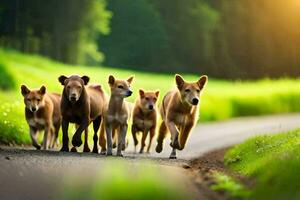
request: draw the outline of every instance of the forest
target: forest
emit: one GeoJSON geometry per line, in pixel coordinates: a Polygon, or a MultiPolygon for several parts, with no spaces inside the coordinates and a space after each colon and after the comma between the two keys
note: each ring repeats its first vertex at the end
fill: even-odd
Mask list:
{"type": "Polygon", "coordinates": [[[296,0],[221,0],[111,0],[49,0],[45,1],[35,0],[0,0],[0,46],[9,49],[15,49],[22,52],[42,55],[66,63],[76,65],[81,64],[93,66],[103,66],[158,72],[176,72],[204,74],[218,78],[229,79],[253,79],[269,77],[295,77],[300,75],[300,2],[296,0]]]}

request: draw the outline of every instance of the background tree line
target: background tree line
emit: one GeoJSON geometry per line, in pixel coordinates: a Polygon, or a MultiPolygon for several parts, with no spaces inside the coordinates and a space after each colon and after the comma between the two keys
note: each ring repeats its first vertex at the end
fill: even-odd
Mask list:
{"type": "Polygon", "coordinates": [[[288,76],[300,76],[300,2],[296,0],[221,0],[105,0],[50,0],[46,1],[34,0],[0,0],[0,46],[11,47],[26,52],[38,53],[67,63],[82,64],[97,64],[102,63],[108,66],[152,71],[205,73],[215,77],[226,78],[250,78],[288,76]]]}

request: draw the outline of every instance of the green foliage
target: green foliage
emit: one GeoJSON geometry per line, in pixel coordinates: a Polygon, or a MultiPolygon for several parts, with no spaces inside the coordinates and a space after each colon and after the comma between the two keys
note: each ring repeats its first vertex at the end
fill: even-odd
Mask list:
{"type": "Polygon", "coordinates": [[[238,172],[256,179],[255,185],[252,189],[250,199],[275,199],[273,200],[288,199],[295,200],[300,198],[299,187],[300,187],[299,180],[300,176],[298,172],[300,165],[300,161],[299,157],[300,151],[300,130],[296,130],[290,132],[269,136],[257,136],[231,149],[225,156],[225,163],[232,169],[238,172]]]}
{"type": "Polygon", "coordinates": [[[192,199],[190,193],[180,185],[176,185],[173,181],[173,179],[165,175],[167,174],[161,174],[161,170],[165,170],[143,163],[138,165],[126,163],[114,160],[107,160],[108,164],[104,166],[105,170],[99,170],[101,171],[105,171],[105,174],[100,172],[87,180],[70,180],[65,183],[63,195],[65,200],[81,199],[96,200],[94,199],[113,200],[138,200],[143,199],[147,200],[154,199],[161,200],[176,199],[181,200],[188,199],[192,199]],[[131,172],[136,169],[136,174],[131,172]]]}
{"type": "MultiPolygon", "coordinates": [[[[17,102],[20,106],[13,107],[12,116],[9,120],[16,118],[11,122],[15,124],[18,130],[10,133],[16,136],[22,135],[20,142],[25,143],[29,142],[28,127],[25,127],[25,131],[21,128],[25,123],[25,119],[23,115],[23,98],[20,93],[19,88],[20,84],[26,84],[30,88],[38,88],[43,84],[47,86],[48,91],[61,93],[63,87],[58,83],[57,78],[63,74],[68,75],[75,74],[88,75],[91,79],[91,83],[96,83],[101,84],[105,91],[109,92],[107,81],[107,77],[112,74],[119,78],[126,78],[134,74],[135,76],[132,86],[134,91],[133,96],[127,100],[133,103],[138,94],[138,89],[143,88],[146,90],[154,90],[159,89],[161,93],[159,100],[160,104],[163,95],[175,85],[173,74],[144,73],[137,71],[114,69],[112,73],[112,68],[104,67],[97,67],[73,66],[60,63],[38,56],[26,55],[11,51],[0,49],[0,62],[5,61],[5,68],[10,74],[18,87],[11,91],[7,92],[0,92],[0,98],[1,102],[6,102],[10,104],[17,102]],[[18,133],[24,133],[27,139],[24,139],[23,135],[18,133]],[[14,113],[19,113],[14,116],[14,113]]],[[[263,80],[252,82],[233,82],[211,79],[209,79],[208,83],[202,94],[201,101],[200,121],[212,121],[228,119],[234,117],[254,115],[258,115],[287,112],[295,112],[300,111],[300,107],[298,101],[300,94],[300,80],[295,79],[263,80]]],[[[185,74],[184,77],[187,81],[195,81],[200,77],[193,75],[185,74]]],[[[7,126],[3,125],[0,133],[4,136],[7,132],[7,126]]],[[[9,118],[7,118],[0,114],[0,124],[9,118]]],[[[14,138],[9,141],[14,141],[14,138]]]]}
{"type": "Polygon", "coordinates": [[[156,71],[163,67],[167,68],[166,63],[168,60],[168,39],[164,27],[158,14],[150,4],[145,0],[110,0],[108,3],[108,8],[113,14],[111,22],[111,35],[100,37],[99,42],[105,55],[105,64],[109,66],[140,69],[141,70],[156,71]]]}
{"type": "Polygon", "coordinates": [[[3,59],[0,59],[1,60],[0,63],[0,89],[3,90],[10,90],[14,88],[15,86],[15,82],[13,77],[10,73],[3,59]]]}
{"type": "Polygon", "coordinates": [[[1,37],[0,40],[0,45],[4,47],[17,49],[21,51],[44,55],[68,63],[74,63],[78,64],[87,63],[100,63],[103,59],[103,55],[98,50],[97,39],[100,34],[109,34],[109,20],[111,16],[110,12],[106,10],[106,0],[48,0],[46,5],[37,0],[5,0],[0,2],[0,28],[1,37]]]}
{"type": "Polygon", "coordinates": [[[214,179],[215,177],[216,184],[212,185],[211,188],[212,189],[218,191],[226,191],[230,197],[235,198],[245,198],[249,196],[250,195],[250,191],[242,184],[235,180],[231,177],[225,174],[219,172],[214,174],[214,179]]]}

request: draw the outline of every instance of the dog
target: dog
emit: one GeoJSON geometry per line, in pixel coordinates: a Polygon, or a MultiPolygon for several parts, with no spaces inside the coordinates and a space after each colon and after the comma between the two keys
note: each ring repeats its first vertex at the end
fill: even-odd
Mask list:
{"type": "Polygon", "coordinates": [[[131,106],[128,102],[124,101],[124,98],[131,96],[133,92],[131,91],[130,86],[133,80],[133,76],[125,80],[116,80],[114,76],[110,75],[108,81],[109,86],[111,91],[111,95],[108,103],[105,109],[104,114],[104,121],[106,133],[106,145],[107,143],[106,155],[108,156],[112,155],[113,141],[113,132],[116,131],[118,137],[117,152],[117,156],[123,156],[121,151],[125,149],[126,141],[125,142],[128,125],[128,121],[130,117],[131,110],[131,106]]]}
{"type": "Polygon", "coordinates": [[[101,124],[102,119],[103,109],[106,99],[105,94],[100,85],[93,85],[87,86],[90,79],[88,76],[83,76],[73,75],[69,77],[62,75],[58,79],[63,86],[61,105],[62,118],[63,144],[61,151],[69,152],[69,144],[68,131],[69,123],[75,123],[77,129],[72,139],[72,147],[71,151],[76,152],[76,147],[80,147],[82,143],[81,136],[83,131],[85,130],[85,140],[83,152],[90,152],[87,139],[88,131],[87,129],[90,123],[93,123],[94,134],[93,138],[94,144],[92,152],[94,153],[98,153],[98,144],[97,146],[98,138],[97,133],[101,124]]]}
{"type": "Polygon", "coordinates": [[[60,103],[61,97],[59,94],[51,93],[46,93],[46,87],[41,85],[41,88],[37,90],[32,90],[28,89],[26,85],[21,85],[21,93],[24,97],[25,111],[25,117],[27,122],[29,126],[31,139],[32,141],[32,145],[37,149],[41,149],[41,146],[38,144],[37,139],[38,132],[44,130],[43,144],[43,149],[47,150],[49,147],[53,149],[57,142],[57,139],[61,123],[60,103]]]}
{"type": "Polygon", "coordinates": [[[157,114],[156,103],[159,95],[159,91],[153,92],[146,92],[140,88],[139,93],[139,98],[136,100],[133,111],[133,116],[132,129],[131,129],[135,147],[135,152],[136,150],[136,146],[138,145],[137,134],[138,132],[142,132],[141,148],[140,149],[139,153],[144,153],[145,141],[147,137],[149,131],[150,132],[149,139],[149,143],[147,149],[147,153],[149,153],[151,148],[152,140],[155,134],[157,119],[157,114]]]}
{"type": "Polygon", "coordinates": [[[172,159],[176,159],[176,149],[183,150],[190,132],[195,125],[198,119],[199,104],[200,100],[200,95],[202,91],[208,80],[208,77],[205,75],[201,76],[197,82],[190,83],[185,81],[180,75],[176,74],[175,77],[177,88],[176,90],[170,91],[164,96],[160,110],[161,115],[163,120],[160,126],[157,141],[156,152],[159,153],[163,150],[163,141],[168,130],[171,134],[171,143],[172,151],[169,158],[172,159]]]}

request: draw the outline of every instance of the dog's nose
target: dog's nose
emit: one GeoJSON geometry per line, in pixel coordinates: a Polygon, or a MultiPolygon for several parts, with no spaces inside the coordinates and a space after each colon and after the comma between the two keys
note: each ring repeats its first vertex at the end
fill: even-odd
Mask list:
{"type": "Polygon", "coordinates": [[[31,108],[32,112],[35,112],[37,109],[34,107],[31,108]]]}
{"type": "Polygon", "coordinates": [[[127,95],[128,97],[132,95],[133,92],[130,90],[128,92],[127,90],[127,95]]]}
{"type": "Polygon", "coordinates": [[[76,97],[75,96],[71,96],[70,100],[72,101],[76,101],[76,97]]]}
{"type": "Polygon", "coordinates": [[[199,101],[197,98],[193,98],[192,103],[193,105],[197,105],[199,101]]]}
{"type": "Polygon", "coordinates": [[[153,110],[153,105],[149,105],[149,109],[152,110],[153,110]]]}

